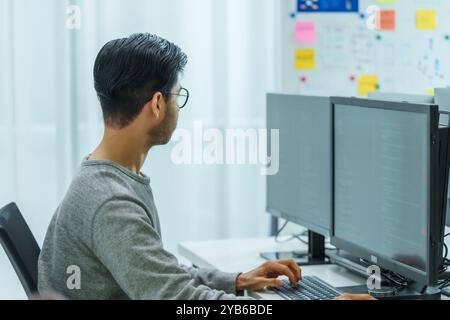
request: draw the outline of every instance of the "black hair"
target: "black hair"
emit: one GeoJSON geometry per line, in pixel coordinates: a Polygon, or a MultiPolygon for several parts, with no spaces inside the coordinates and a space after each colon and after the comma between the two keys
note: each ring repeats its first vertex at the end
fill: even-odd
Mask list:
{"type": "Polygon", "coordinates": [[[129,37],[110,41],[101,49],[96,59],[94,69],[94,78],[95,88],[102,108],[105,125],[121,129],[130,124],[141,112],[145,104],[150,101],[156,92],[161,92],[166,100],[177,81],[179,74],[183,71],[187,63],[187,57],[178,46],[156,35],[145,33],[139,33],[129,37]]]}

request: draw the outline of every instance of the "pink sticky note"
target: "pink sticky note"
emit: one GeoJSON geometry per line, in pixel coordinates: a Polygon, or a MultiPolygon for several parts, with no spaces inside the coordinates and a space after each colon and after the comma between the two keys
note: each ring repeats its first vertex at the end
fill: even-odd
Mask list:
{"type": "Polygon", "coordinates": [[[297,22],[296,26],[295,27],[295,41],[298,43],[315,43],[316,41],[316,27],[314,22],[297,22]]]}

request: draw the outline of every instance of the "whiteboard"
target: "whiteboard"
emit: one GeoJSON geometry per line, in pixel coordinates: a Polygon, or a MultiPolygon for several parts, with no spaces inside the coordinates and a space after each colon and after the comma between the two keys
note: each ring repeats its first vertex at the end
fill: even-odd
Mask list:
{"type": "MultiPolygon", "coordinates": [[[[376,77],[376,88],[372,91],[413,94],[433,94],[432,88],[449,87],[450,83],[450,0],[359,0],[358,12],[345,13],[339,12],[297,12],[299,0],[282,0],[281,38],[280,46],[282,92],[288,93],[314,95],[367,96],[361,93],[361,84],[364,78],[376,77]],[[376,30],[382,26],[377,23],[375,28],[369,28],[377,15],[367,10],[374,5],[384,12],[395,12],[395,30],[376,30]],[[314,50],[314,67],[310,68],[307,62],[300,70],[296,64],[296,53],[299,49],[307,53],[314,50]],[[423,27],[423,13],[435,12],[435,26],[423,27]],[[298,28],[303,24],[308,28],[314,25],[315,31],[308,30],[302,35],[298,28]]],[[[327,0],[343,2],[348,0],[327,0]]]]}

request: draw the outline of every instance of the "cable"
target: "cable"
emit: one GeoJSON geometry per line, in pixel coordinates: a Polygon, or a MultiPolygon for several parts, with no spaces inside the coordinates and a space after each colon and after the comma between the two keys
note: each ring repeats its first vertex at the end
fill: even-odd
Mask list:
{"type": "Polygon", "coordinates": [[[439,290],[440,288],[441,290],[446,288],[450,286],[450,278],[448,278],[442,282],[439,286],[439,290]]]}
{"type": "Polygon", "coordinates": [[[301,238],[305,236],[304,232],[303,234],[293,235],[292,234],[293,238],[294,238],[306,245],[309,245],[309,241],[307,241],[301,238]]]}
{"type": "MultiPolygon", "coordinates": [[[[447,272],[447,270],[450,265],[449,263],[450,261],[449,259],[447,259],[449,252],[447,244],[444,241],[443,246],[444,252],[443,257],[443,261],[438,271],[439,274],[443,274],[447,272]]],[[[444,239],[450,235],[450,234],[448,234],[444,236],[444,239]]]]}
{"type": "Polygon", "coordinates": [[[283,225],[278,231],[276,235],[276,237],[278,237],[286,227],[289,223],[289,221],[286,221],[283,225]]]}
{"type": "Polygon", "coordinates": [[[390,281],[392,283],[396,284],[398,287],[403,288],[408,286],[410,284],[406,281],[402,282],[399,282],[402,280],[397,280],[393,278],[389,275],[386,273],[382,273],[383,277],[384,277],[390,281]]]}
{"type": "Polygon", "coordinates": [[[448,247],[444,242],[444,248],[445,252],[444,256],[444,260],[447,260],[448,254],[448,247]]]}
{"type": "MultiPolygon", "coordinates": [[[[396,290],[407,287],[410,283],[409,280],[402,276],[396,273],[380,268],[382,278],[386,279],[392,284],[393,284],[397,285],[396,290]]],[[[372,265],[371,263],[364,259],[360,259],[361,263],[365,264],[366,268],[372,265]]]]}
{"type": "MultiPolygon", "coordinates": [[[[449,259],[447,259],[449,251],[448,248],[444,241],[443,245],[444,251],[444,252],[442,265],[439,268],[438,272],[440,275],[446,273],[448,268],[450,265],[449,263],[450,261],[449,259]]],[[[444,238],[445,240],[445,237],[449,236],[450,234],[447,234],[444,238]]]]}
{"type": "MultiPolygon", "coordinates": [[[[303,237],[308,237],[309,233],[309,231],[307,230],[297,234],[293,234],[287,238],[283,240],[279,240],[281,232],[282,233],[289,223],[289,221],[286,221],[280,229],[278,230],[275,238],[275,242],[281,244],[289,242],[293,240],[297,240],[306,245],[309,245],[309,241],[302,238],[303,237]]],[[[338,249],[337,248],[329,246],[328,247],[326,246],[325,249],[331,251],[335,251],[338,249]]],[[[326,244],[331,245],[331,244],[330,240],[326,240],[326,244]]]]}
{"type": "Polygon", "coordinates": [[[281,241],[280,239],[279,241],[279,237],[280,235],[284,230],[289,223],[289,221],[286,221],[283,226],[279,229],[275,237],[275,242],[280,243],[285,243],[290,241],[294,239],[292,237],[286,240],[281,241]]]}
{"type": "Polygon", "coordinates": [[[275,240],[278,243],[286,243],[291,241],[295,239],[299,240],[303,242],[307,245],[308,245],[308,242],[300,238],[302,236],[306,236],[308,232],[309,231],[305,231],[299,234],[293,234],[286,239],[285,240],[281,240],[279,239],[281,234],[287,226],[289,223],[289,221],[286,221],[283,225],[278,231],[276,235],[275,240]]]}
{"type": "Polygon", "coordinates": [[[310,243],[300,237],[304,237],[308,236],[308,231],[303,231],[302,233],[294,234],[293,234],[288,238],[284,240],[279,240],[280,234],[282,233],[289,223],[289,221],[286,221],[283,225],[278,231],[276,235],[275,240],[278,243],[285,243],[293,240],[296,239],[307,245],[310,243]]]}

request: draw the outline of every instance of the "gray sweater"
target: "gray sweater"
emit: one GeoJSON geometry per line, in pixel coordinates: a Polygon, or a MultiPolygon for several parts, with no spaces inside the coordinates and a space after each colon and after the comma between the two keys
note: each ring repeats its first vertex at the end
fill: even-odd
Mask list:
{"type": "Polygon", "coordinates": [[[199,269],[180,266],[176,258],[163,248],[160,226],[157,210],[155,206],[149,178],[137,175],[113,162],[105,161],[85,161],[72,183],[64,199],[53,217],[46,236],[39,261],[39,279],[38,284],[40,293],[58,293],[69,299],[110,299],[121,300],[126,299],[149,300],[166,299],[189,300],[237,300],[235,283],[238,274],[229,274],[214,270],[199,269]]]}

